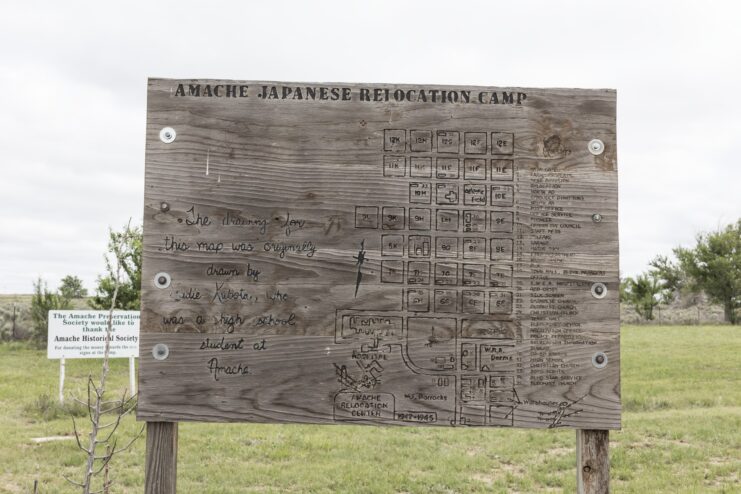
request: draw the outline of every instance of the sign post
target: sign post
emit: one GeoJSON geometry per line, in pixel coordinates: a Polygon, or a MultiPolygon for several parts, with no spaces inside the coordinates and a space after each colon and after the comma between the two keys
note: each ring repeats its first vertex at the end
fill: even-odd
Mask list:
{"type": "MultiPolygon", "coordinates": [[[[617,182],[614,90],[548,89],[371,84],[313,84],[242,81],[153,79],[149,81],[146,160],[139,418],[150,422],[151,446],[171,452],[148,451],[147,474],[166,471],[174,489],[176,422],[181,420],[239,422],[485,427],[572,428],[589,444],[593,431],[620,428],[617,182]]],[[[582,471],[578,480],[587,484],[601,472],[588,448],[581,450],[591,472],[582,471]]]]}
{"type": "Polygon", "coordinates": [[[129,380],[130,392],[133,397],[137,392],[136,380],[135,363],[135,357],[130,355],[129,360],[129,380]]]}
{"type": "Polygon", "coordinates": [[[64,394],[65,368],[65,357],[60,358],[59,381],[59,403],[63,405],[64,403],[64,394]]]}
{"type": "Polygon", "coordinates": [[[577,429],[576,433],[577,455],[577,494],[596,494],[609,492],[609,430],[587,430],[577,429]]]}
{"type": "MultiPolygon", "coordinates": [[[[59,392],[59,403],[64,404],[65,363],[67,358],[103,358],[105,349],[105,335],[108,324],[109,311],[54,310],[48,312],[47,359],[60,359],[59,392]]],[[[135,360],[139,352],[139,311],[114,311],[109,358],[129,358],[129,372],[130,392],[133,396],[136,392],[135,360]]]]}

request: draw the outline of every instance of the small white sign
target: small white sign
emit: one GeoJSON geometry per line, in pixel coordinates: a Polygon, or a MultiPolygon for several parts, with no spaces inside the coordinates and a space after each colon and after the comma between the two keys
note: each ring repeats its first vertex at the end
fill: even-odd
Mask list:
{"type": "MultiPolygon", "coordinates": [[[[105,349],[106,332],[108,321],[109,311],[97,311],[69,310],[67,311],[49,311],[48,324],[48,340],[47,355],[48,359],[73,358],[103,358],[105,349]]],[[[109,357],[116,358],[138,357],[139,349],[140,311],[113,311],[109,357]]]]}

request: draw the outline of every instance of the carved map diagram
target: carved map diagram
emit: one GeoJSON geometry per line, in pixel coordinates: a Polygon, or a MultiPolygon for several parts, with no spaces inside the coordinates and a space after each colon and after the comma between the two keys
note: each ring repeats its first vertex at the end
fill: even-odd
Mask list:
{"type": "Polygon", "coordinates": [[[149,81],[147,129],[139,419],[154,421],[179,420],[613,429],[620,427],[617,195],[615,91],[357,84],[311,84],[235,81],[154,79],[149,81]]]}

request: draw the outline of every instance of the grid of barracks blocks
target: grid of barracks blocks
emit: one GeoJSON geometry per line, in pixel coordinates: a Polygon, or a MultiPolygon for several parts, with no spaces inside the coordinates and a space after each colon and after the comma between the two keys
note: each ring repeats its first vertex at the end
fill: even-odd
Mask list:
{"type": "Polygon", "coordinates": [[[404,306],[410,312],[489,314],[510,314],[512,310],[512,285],[514,178],[514,134],[506,132],[475,132],[387,129],[384,134],[383,175],[408,181],[409,206],[356,206],[356,228],[381,229],[381,282],[406,285],[404,306]]]}

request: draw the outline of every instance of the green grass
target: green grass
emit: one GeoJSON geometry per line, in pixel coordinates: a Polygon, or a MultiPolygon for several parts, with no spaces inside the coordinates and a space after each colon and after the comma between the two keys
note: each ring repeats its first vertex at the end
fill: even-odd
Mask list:
{"type": "MultiPolygon", "coordinates": [[[[379,493],[518,492],[575,492],[574,431],[564,430],[535,430],[410,428],[182,423],[179,432],[178,490],[185,493],[375,492],[379,493]]],[[[612,484],[614,492],[643,493],[741,492],[741,328],[726,326],[667,327],[624,327],[622,341],[623,431],[611,433],[612,484]]],[[[30,438],[72,434],[71,420],[60,414],[48,421],[41,415],[53,407],[42,395],[57,396],[58,362],[46,360],[45,353],[17,344],[0,345],[0,492],[30,492],[36,478],[40,483],[40,492],[78,492],[65,484],[62,475],[79,478],[84,459],[71,440],[34,444],[30,438]]],[[[111,469],[115,493],[142,493],[144,445],[142,437],[131,450],[114,459],[111,469]]],[[[68,390],[82,395],[88,373],[99,373],[99,361],[67,360],[68,390]]],[[[112,366],[112,389],[121,391],[128,382],[127,361],[118,359],[112,366]]],[[[130,418],[122,425],[122,437],[133,437],[140,425],[130,418]]]]}

